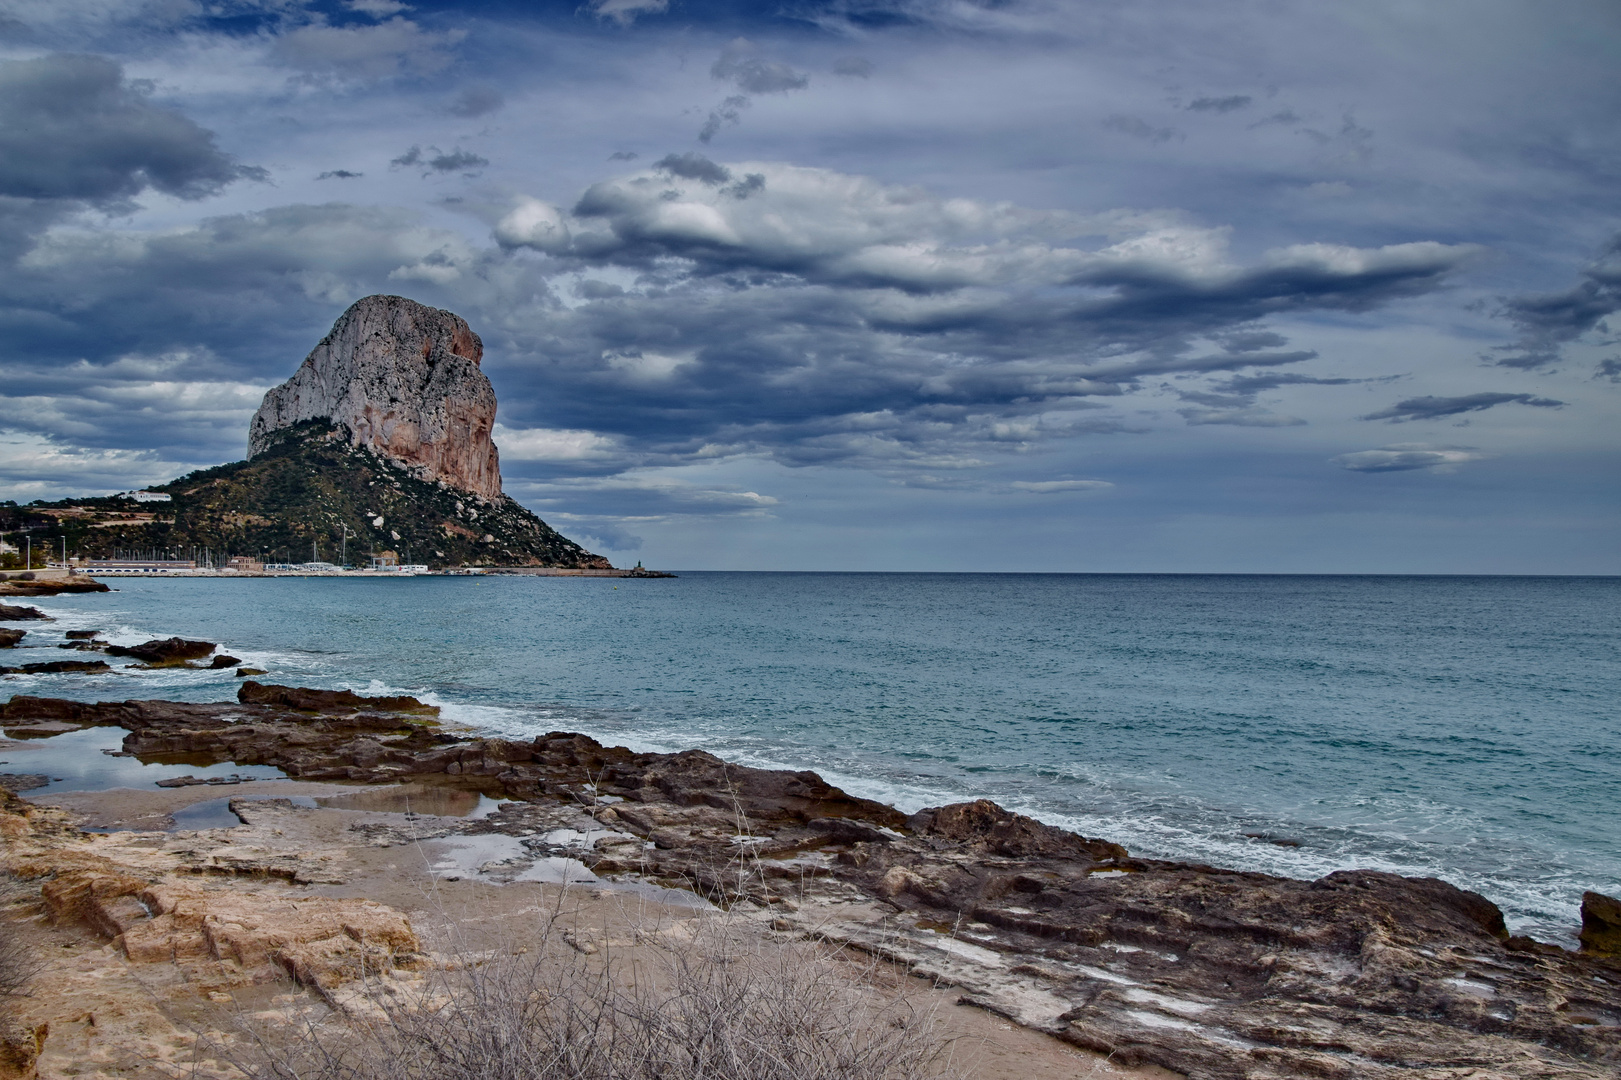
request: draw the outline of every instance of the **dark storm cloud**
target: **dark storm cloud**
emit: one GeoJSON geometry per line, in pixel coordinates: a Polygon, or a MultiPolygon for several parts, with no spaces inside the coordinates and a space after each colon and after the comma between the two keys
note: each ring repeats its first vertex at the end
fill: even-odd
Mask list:
{"type": "Polygon", "coordinates": [[[489,160],[474,153],[458,150],[447,153],[431,146],[425,153],[420,146],[412,146],[407,152],[389,162],[392,168],[422,167],[424,177],[437,173],[460,173],[470,175],[477,170],[489,165],[489,160]]]}
{"type": "Polygon", "coordinates": [[[1249,129],[1253,130],[1273,125],[1294,125],[1304,122],[1303,118],[1291,109],[1283,109],[1249,125],[1249,129]]]}
{"type": "Polygon", "coordinates": [[[464,88],[451,101],[447,110],[454,115],[466,118],[476,118],[499,110],[505,103],[504,96],[493,87],[481,84],[464,88]]]}
{"type": "Polygon", "coordinates": [[[711,68],[711,77],[733,83],[742,93],[728,96],[710,112],[698,135],[699,141],[708,144],[723,127],[740,123],[743,111],[752,105],[750,94],[784,93],[805,88],[809,83],[809,77],[784,63],[763,57],[755,44],[744,38],[737,38],[727,44],[711,68]]]}
{"type": "Polygon", "coordinates": [[[1596,367],[1594,378],[1606,378],[1613,382],[1621,383],[1621,357],[1602,359],[1596,367]]]}
{"type": "Polygon", "coordinates": [[[1167,127],[1154,127],[1139,117],[1121,114],[1116,114],[1106,118],[1102,123],[1106,129],[1135,138],[1141,139],[1152,143],[1164,143],[1176,137],[1177,131],[1167,127]]]}
{"type": "Polygon", "coordinates": [[[742,37],[727,44],[710,69],[713,78],[734,83],[738,88],[748,94],[781,93],[805,88],[809,82],[808,77],[784,63],[764,58],[755,44],[742,37]]]}
{"type": "Polygon", "coordinates": [[[1605,244],[1598,257],[1583,270],[1577,284],[1566,291],[1524,296],[1506,300],[1499,314],[1514,323],[1521,331],[1521,338],[1511,345],[1500,347],[1495,351],[1506,354],[1494,360],[1498,365],[1519,369],[1533,369],[1545,367],[1557,361],[1563,346],[1600,327],[1606,317],[1621,310],[1621,233],[1605,244]]]}
{"type": "Polygon", "coordinates": [[[1197,98],[1185,107],[1188,111],[1203,112],[1212,112],[1223,114],[1247,107],[1254,99],[1248,95],[1232,95],[1218,98],[1208,97],[1197,98]]]}
{"type": "MultiPolygon", "coordinates": [[[[1389,381],[1394,377],[1366,378],[1320,377],[1294,373],[1268,371],[1232,376],[1211,384],[1207,390],[1177,390],[1178,397],[1191,404],[1177,412],[1191,425],[1225,425],[1255,427],[1301,426],[1307,422],[1299,418],[1276,413],[1257,404],[1262,393],[1285,387],[1310,385],[1333,386],[1389,381]]],[[[1246,350],[1235,348],[1235,343],[1246,344],[1259,338],[1277,336],[1249,331],[1241,331],[1219,337],[1233,355],[1245,356],[1246,350]]],[[[1297,355],[1303,360],[1315,357],[1314,353],[1297,355]]]]}
{"type": "MultiPolygon", "coordinates": [[[[1191,425],[1224,425],[1254,427],[1282,427],[1303,425],[1307,422],[1296,417],[1276,413],[1257,404],[1259,394],[1286,386],[1307,385],[1335,386],[1372,381],[1367,379],[1327,378],[1291,373],[1269,372],[1234,375],[1211,385],[1210,390],[1180,390],[1177,395],[1191,405],[1177,411],[1191,425]]],[[[1246,344],[1258,337],[1272,337],[1276,335],[1242,332],[1225,336],[1224,341],[1235,355],[1246,355],[1245,351],[1232,348],[1235,341],[1246,344]]],[[[1303,355],[1297,354],[1302,360],[1315,357],[1315,353],[1303,355]]]]}
{"type": "MultiPolygon", "coordinates": [[[[532,363],[502,370],[547,410],[518,417],[521,422],[611,432],[653,461],[676,462],[706,454],[763,453],[794,464],[843,461],[902,469],[968,467],[989,453],[1083,431],[1123,430],[1119,421],[1090,413],[1154,377],[1250,372],[1306,363],[1317,357],[1256,322],[1276,313],[1327,309],[1359,311],[1431,289],[1472,254],[1468,248],[1423,243],[1365,250],[1310,244],[1271,252],[1249,267],[1227,261],[1224,233],[1151,216],[1100,224],[1007,206],[943,199],[845,174],[766,163],[723,165],[695,156],[665,159],[657,170],[592,185],[570,211],[527,199],[498,224],[495,234],[508,249],[529,248],[583,274],[609,269],[640,275],[633,289],[609,293],[544,320],[545,345],[532,363]],[[1098,248],[1056,246],[1049,236],[1113,230],[1112,242],[1098,248]],[[722,178],[745,170],[762,181],[745,201],[722,178]]],[[[1255,390],[1237,388],[1187,417],[1192,423],[1278,426],[1300,422],[1252,407],[1255,390]]],[[[532,332],[513,325],[513,347],[532,332]]]]}
{"type": "Polygon", "coordinates": [[[726,98],[723,102],[710,112],[698,135],[699,140],[707,144],[725,126],[739,124],[743,111],[751,106],[751,102],[748,97],[741,95],[734,95],[726,98]]]}
{"type": "Polygon", "coordinates": [[[364,174],[347,170],[340,169],[320,173],[316,178],[317,180],[334,179],[350,179],[362,177],[364,174]]]}
{"type": "Polygon", "coordinates": [[[1250,396],[1285,386],[1304,385],[1338,386],[1384,380],[1390,378],[1379,379],[1332,377],[1318,377],[1287,373],[1268,372],[1263,374],[1233,376],[1219,384],[1219,388],[1227,393],[1250,396]]]}
{"type": "Polygon", "coordinates": [[[700,154],[689,152],[678,155],[672,153],[655,163],[654,168],[677,177],[696,180],[713,185],[723,184],[731,179],[731,171],[700,154]]]}
{"type": "Polygon", "coordinates": [[[765,190],[766,183],[764,173],[750,173],[745,175],[743,179],[734,184],[722,189],[723,193],[735,199],[744,199],[760,193],[765,190]]]}
{"type": "Polygon", "coordinates": [[[1258,351],[1270,348],[1278,348],[1288,343],[1283,336],[1271,331],[1260,330],[1253,328],[1241,328],[1221,334],[1219,340],[1228,351],[1237,353],[1258,351]]]}
{"type": "Polygon", "coordinates": [[[263,170],[240,166],[216,147],[214,136],[182,115],[151,104],[146,86],[125,80],[120,64],[100,56],[54,55],[42,59],[0,62],[0,196],[30,200],[63,200],[105,205],[125,200],[148,188],[186,199],[198,199],[218,193],[227,184],[242,177],[265,178],[263,170]]]}
{"type": "Polygon", "coordinates": [[[1557,400],[1542,398],[1526,393],[1518,394],[1484,392],[1454,397],[1427,396],[1404,400],[1386,409],[1361,416],[1362,420],[1387,420],[1393,422],[1436,419],[1489,409],[1502,404],[1515,403],[1544,408],[1561,408],[1565,403],[1557,400]]]}

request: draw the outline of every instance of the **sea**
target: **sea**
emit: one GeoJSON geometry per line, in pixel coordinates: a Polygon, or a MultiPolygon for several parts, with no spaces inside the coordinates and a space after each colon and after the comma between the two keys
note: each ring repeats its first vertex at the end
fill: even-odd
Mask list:
{"type": "MultiPolygon", "coordinates": [[[[509,737],[571,730],[639,750],[703,749],[743,765],[814,770],[847,790],[909,810],[982,797],[1055,825],[1120,842],[1137,854],[1310,879],[1352,867],[1439,878],[1482,893],[1503,908],[1513,931],[1573,946],[1584,889],[1621,895],[1621,578],[686,572],[671,580],[510,577],[124,579],[114,592],[31,600],[59,621],[27,625],[30,642],[49,647],[68,629],[97,629],[117,644],[173,635],[211,640],[276,683],[415,695],[442,707],[444,717],[509,737]]],[[[0,698],[21,692],[86,699],[226,700],[238,685],[232,671],[116,671],[113,675],[5,677],[0,698]]],[[[9,663],[47,656],[11,650],[9,663]]]]}

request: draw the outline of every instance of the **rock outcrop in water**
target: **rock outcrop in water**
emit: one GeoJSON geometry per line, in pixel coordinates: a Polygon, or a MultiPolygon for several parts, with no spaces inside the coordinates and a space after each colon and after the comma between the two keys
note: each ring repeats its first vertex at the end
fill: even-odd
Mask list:
{"type": "Polygon", "coordinates": [[[502,492],[497,449],[491,440],[497,405],[493,387],[480,369],[482,341],[460,316],[401,297],[380,295],[363,298],[348,309],[287,382],[267,393],[249,428],[249,460],[266,452],[282,431],[311,420],[329,421],[345,433],[354,447],[367,447],[417,470],[420,475],[487,499],[500,499],[502,492]]]}
{"type": "Polygon", "coordinates": [[[0,603],[0,621],[14,621],[49,620],[46,616],[36,608],[24,606],[13,606],[0,603]]]}
{"type": "Polygon", "coordinates": [[[167,639],[154,639],[135,646],[123,646],[111,645],[106,648],[108,655],[131,657],[153,667],[181,666],[190,661],[203,659],[213,653],[217,647],[215,643],[171,637],[167,639]]]}

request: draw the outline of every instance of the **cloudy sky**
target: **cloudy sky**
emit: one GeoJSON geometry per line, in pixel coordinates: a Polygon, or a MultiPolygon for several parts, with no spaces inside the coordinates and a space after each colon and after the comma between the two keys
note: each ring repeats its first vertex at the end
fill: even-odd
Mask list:
{"type": "Polygon", "coordinates": [[[250,415],[354,299],[398,292],[461,313],[484,338],[507,490],[561,530],[617,560],[674,568],[1621,573],[1621,9],[1610,0],[1240,1],[1154,0],[488,0],[0,0],[0,499],[108,493],[243,456],[250,415]]]}

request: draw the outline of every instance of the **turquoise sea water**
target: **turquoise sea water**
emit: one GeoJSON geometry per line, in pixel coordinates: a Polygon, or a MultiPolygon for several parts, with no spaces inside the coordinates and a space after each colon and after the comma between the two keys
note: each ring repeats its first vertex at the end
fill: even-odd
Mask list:
{"type": "MultiPolygon", "coordinates": [[[[124,580],[115,593],[39,601],[59,622],[29,627],[31,640],[52,645],[67,628],[104,628],[118,643],[174,634],[210,639],[284,683],[418,694],[443,706],[448,717],[514,736],[564,729],[647,750],[700,747],[744,764],[815,769],[854,792],[913,808],[979,796],[1151,856],[1189,859],[1308,878],[1353,865],[1441,877],[1488,895],[1520,930],[1570,943],[1582,890],[1621,891],[1621,579],[1521,578],[686,573],[674,580],[504,578],[124,580]]],[[[157,697],[212,701],[235,693],[229,670],[5,678],[0,691],[96,699],[157,697]]]]}

